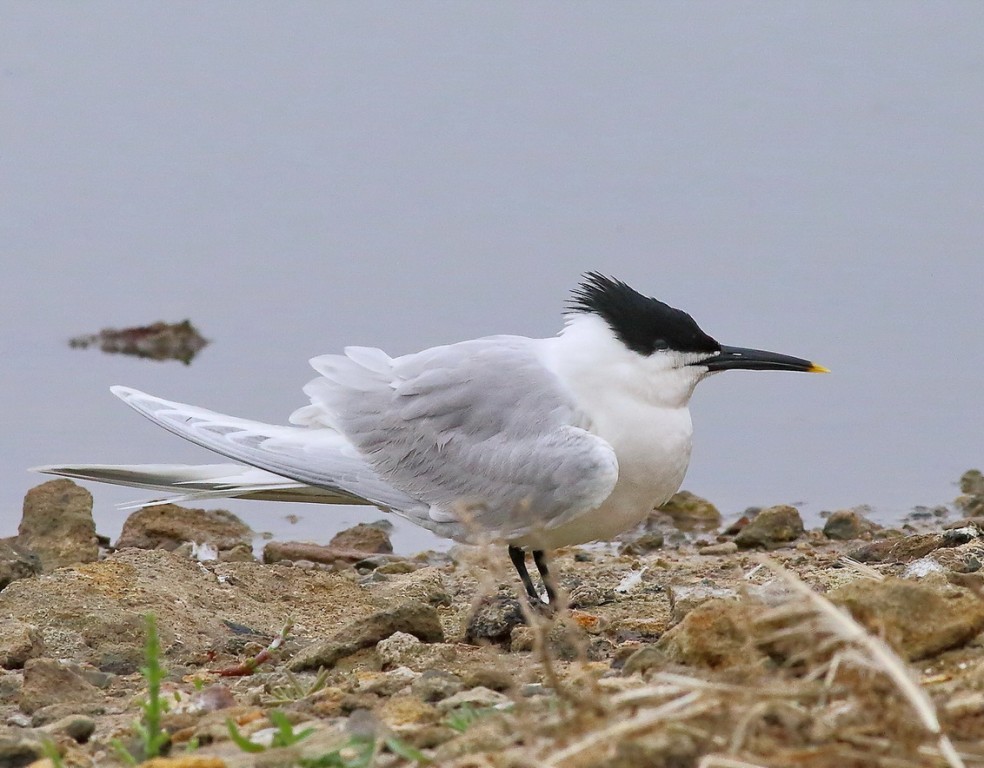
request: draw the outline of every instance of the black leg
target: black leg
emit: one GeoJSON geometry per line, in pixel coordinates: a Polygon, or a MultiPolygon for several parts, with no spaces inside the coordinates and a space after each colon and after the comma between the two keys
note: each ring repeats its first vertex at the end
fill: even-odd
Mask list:
{"type": "Polygon", "coordinates": [[[532,554],[534,562],[540,574],[547,596],[549,605],[556,607],[556,591],[551,577],[548,568],[545,552],[541,550],[534,550],[532,554]]]}
{"type": "MultiPolygon", "coordinates": [[[[542,600],[537,592],[528,572],[526,564],[526,555],[524,549],[510,545],[508,548],[510,558],[520,577],[528,595],[535,604],[542,604],[542,600]]],[[[539,562],[537,562],[537,567],[540,567],[539,562]]]]}

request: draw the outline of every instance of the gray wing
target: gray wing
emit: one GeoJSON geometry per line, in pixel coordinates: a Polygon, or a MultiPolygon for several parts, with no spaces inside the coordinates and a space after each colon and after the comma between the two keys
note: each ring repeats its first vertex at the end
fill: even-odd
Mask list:
{"type": "Polygon", "coordinates": [[[427,527],[474,528],[498,538],[514,537],[541,528],[552,528],[596,507],[612,492],[619,473],[614,451],[608,443],[577,425],[585,421],[559,379],[539,361],[534,341],[520,337],[488,337],[393,359],[376,349],[348,348],[345,356],[325,356],[311,361],[323,376],[304,388],[313,404],[293,415],[294,422],[325,424],[344,434],[386,483],[429,506],[427,527]]]}
{"type": "Polygon", "coordinates": [[[137,411],[171,432],[208,449],[279,476],[324,489],[327,493],[317,500],[332,503],[358,504],[367,502],[414,519],[423,514],[424,505],[388,485],[341,435],[330,429],[310,429],[272,425],[231,416],[195,406],[163,399],[128,387],[114,386],[112,392],[137,411]]]}

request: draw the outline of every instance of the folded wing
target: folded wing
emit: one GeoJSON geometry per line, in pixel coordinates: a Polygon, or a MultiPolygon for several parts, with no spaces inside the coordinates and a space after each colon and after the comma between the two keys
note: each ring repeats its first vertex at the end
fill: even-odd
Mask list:
{"type": "Polygon", "coordinates": [[[323,375],[304,388],[312,404],[294,414],[292,421],[329,425],[347,437],[385,482],[428,505],[431,521],[472,526],[501,538],[515,537],[540,527],[551,528],[599,506],[611,492],[619,474],[614,452],[608,443],[579,426],[584,420],[558,378],[542,364],[533,339],[497,336],[436,348],[392,360],[377,350],[348,349],[345,356],[332,355],[314,359],[311,364],[323,375]]]}

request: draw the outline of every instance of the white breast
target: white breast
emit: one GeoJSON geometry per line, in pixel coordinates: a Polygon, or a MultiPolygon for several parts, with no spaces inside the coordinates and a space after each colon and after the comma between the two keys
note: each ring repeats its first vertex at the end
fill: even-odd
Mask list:
{"type": "Polygon", "coordinates": [[[687,405],[700,372],[660,353],[646,357],[628,350],[617,340],[600,317],[575,315],[559,338],[546,341],[544,360],[568,387],[587,421],[583,426],[612,445],[618,458],[619,476],[614,490],[600,507],[565,524],[537,534],[536,540],[515,543],[546,549],[598,540],[607,540],[641,522],[653,508],[665,502],[682,484],[691,455],[692,423],[687,405]]]}

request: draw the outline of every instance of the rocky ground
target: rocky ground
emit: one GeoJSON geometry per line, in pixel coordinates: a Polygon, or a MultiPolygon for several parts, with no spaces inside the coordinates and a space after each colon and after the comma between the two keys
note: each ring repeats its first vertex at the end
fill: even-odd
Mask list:
{"type": "Polygon", "coordinates": [[[0,544],[0,766],[112,766],[145,761],[144,765],[207,768],[250,766],[575,766],[741,768],[751,766],[984,766],[984,479],[973,470],[962,477],[962,495],[952,506],[922,512],[896,528],[880,528],[854,509],[830,514],[822,530],[806,530],[795,508],[783,506],[753,512],[724,530],[712,505],[684,493],[613,547],[572,547],[554,554],[551,566],[571,607],[552,616],[531,613],[517,593],[517,581],[501,549],[463,548],[405,558],[393,554],[384,524],[356,526],[325,545],[271,541],[259,561],[252,554],[253,533],[230,513],[161,506],[135,513],[112,548],[94,530],[89,493],[66,479],[45,483],[28,493],[19,535],[0,544]],[[147,655],[148,613],[155,621],[161,650],[147,655]]]}

